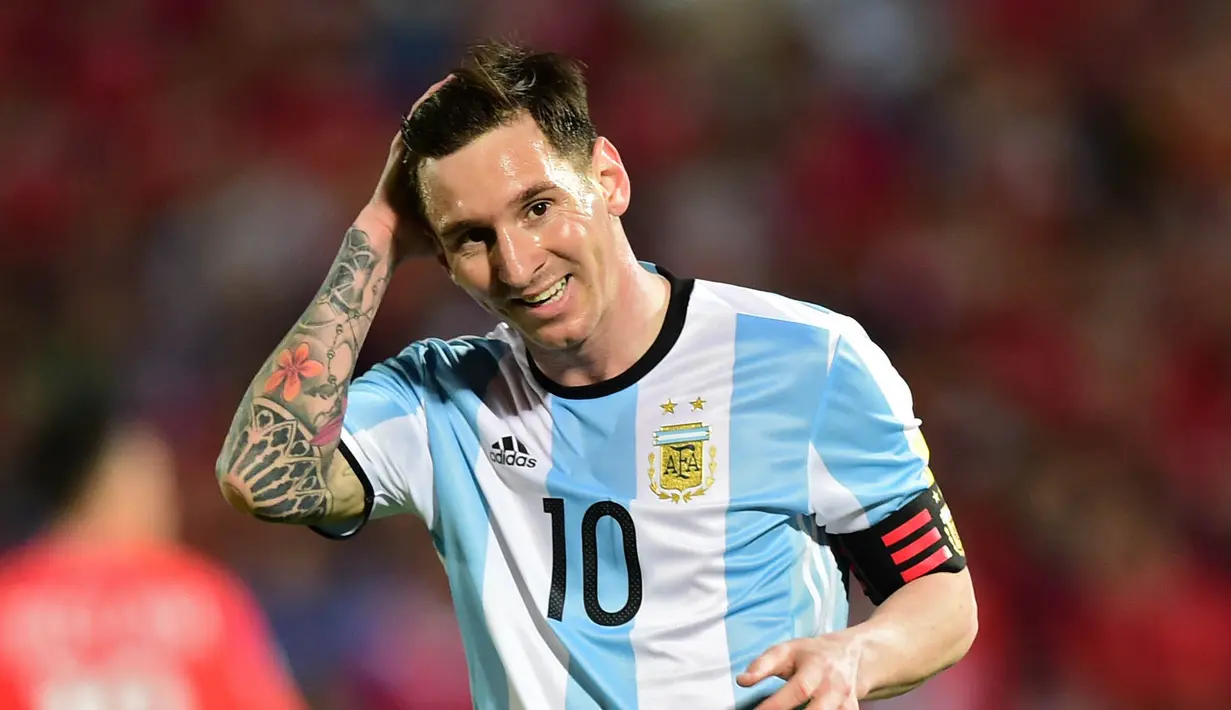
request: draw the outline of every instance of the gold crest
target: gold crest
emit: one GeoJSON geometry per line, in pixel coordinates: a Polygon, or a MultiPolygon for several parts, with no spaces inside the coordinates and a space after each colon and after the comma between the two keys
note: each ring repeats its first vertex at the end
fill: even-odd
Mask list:
{"type": "Polygon", "coordinates": [[[661,426],[654,434],[654,446],[658,448],[658,453],[650,453],[648,473],[651,491],[663,500],[671,500],[676,503],[689,501],[693,498],[704,494],[714,482],[714,474],[717,468],[717,449],[714,445],[705,446],[710,438],[710,427],[700,422],[661,426]]]}
{"type": "Polygon", "coordinates": [[[964,547],[959,534],[952,514],[947,504],[942,508],[940,516],[946,531],[949,540],[959,555],[965,557],[964,547]]]}

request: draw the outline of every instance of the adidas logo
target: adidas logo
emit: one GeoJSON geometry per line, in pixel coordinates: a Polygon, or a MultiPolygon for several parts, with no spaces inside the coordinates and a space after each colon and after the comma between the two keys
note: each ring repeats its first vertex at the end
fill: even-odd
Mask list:
{"type": "Polygon", "coordinates": [[[537,460],[529,456],[529,452],[522,442],[510,435],[506,436],[490,445],[489,452],[489,458],[492,462],[509,466],[532,468],[536,466],[537,460]]]}

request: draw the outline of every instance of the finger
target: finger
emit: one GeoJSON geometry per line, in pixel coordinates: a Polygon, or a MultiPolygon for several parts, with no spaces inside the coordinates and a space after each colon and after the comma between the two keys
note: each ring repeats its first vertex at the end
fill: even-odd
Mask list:
{"type": "Polygon", "coordinates": [[[841,697],[841,701],[837,707],[841,710],[859,710],[858,696],[855,692],[853,682],[849,682],[844,688],[844,692],[841,697]]]}
{"type": "Polygon", "coordinates": [[[804,710],[859,710],[858,701],[850,686],[839,682],[834,682],[831,677],[829,682],[824,683],[819,693],[814,693],[813,698],[804,710]]]}
{"type": "Polygon", "coordinates": [[[823,669],[817,664],[803,667],[777,692],[764,702],[757,706],[757,710],[793,710],[799,707],[813,697],[823,677],[823,669]]]}
{"type": "Polygon", "coordinates": [[[402,118],[401,127],[391,146],[390,163],[403,163],[410,148],[409,139],[410,122],[412,117],[422,104],[448,82],[454,78],[454,74],[449,74],[444,78],[430,86],[412,105],[408,112],[402,118]]]}
{"type": "Polygon", "coordinates": [[[858,702],[852,698],[829,695],[815,696],[803,710],[859,710],[858,702]]]}
{"type": "Polygon", "coordinates": [[[772,675],[777,675],[784,678],[789,678],[794,669],[794,647],[789,643],[784,643],[770,648],[750,664],[736,679],[738,684],[745,687],[751,686],[772,675]]]}
{"type": "Polygon", "coordinates": [[[387,166],[403,163],[404,155],[407,150],[406,139],[400,130],[394,137],[391,142],[387,162],[387,166]]]}
{"type": "Polygon", "coordinates": [[[408,118],[413,115],[420,105],[438,91],[444,85],[454,78],[453,74],[446,75],[446,77],[430,86],[414,103],[407,115],[408,118]]]}

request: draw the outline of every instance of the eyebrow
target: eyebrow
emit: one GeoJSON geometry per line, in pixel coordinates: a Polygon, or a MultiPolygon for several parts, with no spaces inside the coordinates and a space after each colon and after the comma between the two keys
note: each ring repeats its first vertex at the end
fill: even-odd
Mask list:
{"type": "MultiPolygon", "coordinates": [[[[524,189],[511,199],[507,205],[522,205],[543,192],[558,187],[554,182],[545,180],[535,183],[524,189]]],[[[449,239],[468,230],[488,226],[480,220],[464,219],[455,222],[447,223],[439,232],[442,239],[449,239]]]]}

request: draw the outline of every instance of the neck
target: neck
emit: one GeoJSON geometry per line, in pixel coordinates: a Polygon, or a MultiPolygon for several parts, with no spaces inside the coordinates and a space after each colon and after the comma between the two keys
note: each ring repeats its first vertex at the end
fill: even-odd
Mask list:
{"type": "Polygon", "coordinates": [[[69,543],[108,547],[145,547],[173,543],[178,537],[178,518],[174,502],[169,493],[158,488],[155,481],[142,476],[140,469],[121,469],[104,472],[53,521],[49,534],[53,538],[69,543]]]}
{"type": "Polygon", "coordinates": [[[109,548],[158,546],[170,543],[176,537],[170,522],[145,516],[139,513],[129,516],[122,516],[90,511],[71,510],[54,522],[48,533],[51,538],[67,543],[109,548]]]}
{"type": "Polygon", "coordinates": [[[49,535],[62,541],[89,546],[151,546],[174,543],[178,538],[180,518],[170,447],[154,430],[142,424],[131,423],[117,428],[104,448],[97,463],[88,473],[82,487],[53,523],[49,535]]]}
{"type": "Polygon", "coordinates": [[[589,338],[577,348],[564,352],[530,348],[536,364],[546,377],[566,387],[586,386],[614,378],[629,369],[649,350],[662,328],[670,298],[670,285],[664,277],[650,272],[637,263],[630,251],[622,260],[613,277],[612,291],[619,308],[610,308],[589,338]]]}

